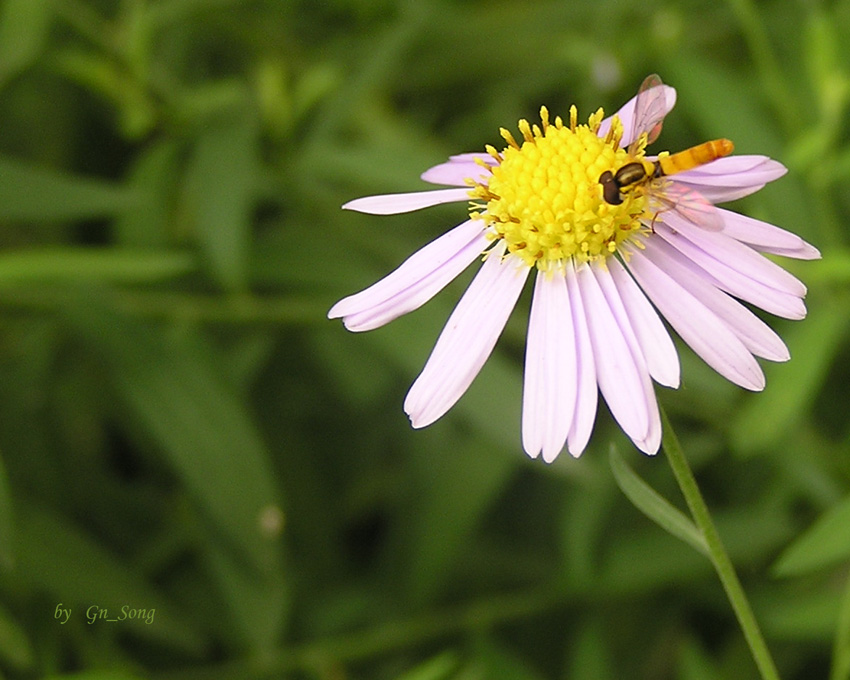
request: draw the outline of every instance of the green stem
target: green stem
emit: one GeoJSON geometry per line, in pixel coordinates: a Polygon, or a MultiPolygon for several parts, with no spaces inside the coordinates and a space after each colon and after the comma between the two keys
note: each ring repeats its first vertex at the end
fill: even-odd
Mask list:
{"type": "Polygon", "coordinates": [[[662,447],[697,526],[703,534],[709,550],[709,555],[734,611],[763,680],[779,680],[779,675],[730,558],[724,547],[677,437],[665,412],[661,409],[664,432],[662,447]]]}

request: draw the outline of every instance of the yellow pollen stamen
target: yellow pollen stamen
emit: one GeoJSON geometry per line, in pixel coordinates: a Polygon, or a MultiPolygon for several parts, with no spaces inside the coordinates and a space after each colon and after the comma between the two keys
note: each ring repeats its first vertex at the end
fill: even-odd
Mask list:
{"type": "MultiPolygon", "coordinates": [[[[493,146],[489,144],[485,146],[485,151],[500,164],[502,162],[503,158],[499,152],[493,146]]],[[[490,166],[483,161],[479,160],[478,159],[478,163],[484,167],[490,169],[490,166]]]]}
{"type": "Polygon", "coordinates": [[[608,132],[605,138],[605,143],[618,148],[624,131],[620,118],[615,116],[612,120],[612,122],[608,132]]]}
{"type": "Polygon", "coordinates": [[[510,147],[516,150],[520,150],[519,146],[512,135],[508,130],[504,128],[500,128],[499,132],[503,139],[508,143],[510,147]]]}
{"type": "Polygon", "coordinates": [[[614,172],[633,158],[619,146],[623,133],[622,123],[615,116],[608,132],[601,138],[597,133],[605,114],[601,109],[590,116],[587,124],[579,124],[576,107],[571,107],[567,127],[559,116],[551,123],[547,108],[540,109],[541,126],[522,120],[518,124],[523,140],[521,146],[507,129],[499,129],[507,145],[501,152],[490,146],[484,148],[497,165],[482,163],[491,173],[488,178],[470,183],[470,217],[486,221],[493,239],[504,239],[509,252],[521,257],[527,264],[545,271],[563,264],[569,258],[582,262],[602,260],[617,252],[624,241],[639,242],[634,235],[646,230],[640,220],[648,208],[648,197],[640,190],[631,191],[620,205],[605,202],[599,178],[606,171],[614,172]]]}

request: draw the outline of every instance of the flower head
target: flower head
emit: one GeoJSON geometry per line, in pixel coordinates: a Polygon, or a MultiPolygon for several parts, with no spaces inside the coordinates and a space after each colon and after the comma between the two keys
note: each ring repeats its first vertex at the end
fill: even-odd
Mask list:
{"type": "Polygon", "coordinates": [[[501,151],[488,145],[485,153],[460,154],[422,174],[425,181],[459,188],[360,198],[343,207],[372,214],[402,213],[443,203],[469,201],[469,218],[410,257],[399,268],[370,287],[335,304],[328,314],[353,331],[371,330],[423,305],[477,258],[484,263],[453,312],[403,406],[415,428],[427,426],[445,414],[465,392],[492,351],[531,271],[535,279],[526,346],[521,440],[528,454],[551,462],[566,445],[571,454],[579,457],[590,439],[600,391],[616,420],[640,450],[653,455],[660,446],[661,426],[652,380],[669,387],[679,386],[679,357],[658,312],[694,351],[722,376],[749,390],[762,390],[766,381],[755,357],[784,362],[790,355],[781,339],[740,301],[788,319],[804,318],[804,285],[761,253],[804,259],[819,258],[818,251],[797,236],[779,228],[714,206],[752,193],[787,172],[781,164],[761,155],[731,156],[732,142],[715,140],[675,154],[645,155],[646,146],[658,137],[663,119],[675,104],[675,90],[650,75],[638,95],[607,120],[601,109],[581,124],[574,106],[566,122],[541,108],[539,125],[519,121],[520,143],[506,130],[500,130],[506,145],[501,151]]]}

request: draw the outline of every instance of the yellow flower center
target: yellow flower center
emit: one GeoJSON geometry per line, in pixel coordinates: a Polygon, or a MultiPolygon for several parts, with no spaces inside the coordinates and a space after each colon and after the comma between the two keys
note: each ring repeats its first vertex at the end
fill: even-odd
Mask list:
{"type": "Polygon", "coordinates": [[[620,205],[612,205],[604,200],[600,177],[607,169],[613,173],[634,158],[619,146],[623,129],[616,116],[607,135],[600,138],[597,133],[604,114],[601,109],[590,117],[587,125],[577,125],[577,108],[571,107],[568,127],[558,116],[551,125],[548,112],[544,106],[541,110],[541,125],[530,126],[526,120],[520,120],[518,126],[525,139],[520,146],[505,128],[500,131],[508,146],[501,152],[488,145],[487,150],[498,164],[488,167],[492,174],[485,182],[472,182],[470,216],[485,220],[495,231],[494,238],[504,239],[510,252],[522,257],[528,265],[545,271],[569,258],[584,262],[605,258],[617,251],[619,244],[643,229],[640,218],[648,208],[645,191],[629,191],[620,205]]]}

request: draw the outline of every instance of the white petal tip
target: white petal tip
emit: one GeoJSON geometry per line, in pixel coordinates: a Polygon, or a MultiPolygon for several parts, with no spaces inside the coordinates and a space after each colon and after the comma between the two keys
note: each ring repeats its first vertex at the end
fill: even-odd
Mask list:
{"type": "Polygon", "coordinates": [[[540,455],[540,450],[533,451],[533,452],[528,449],[530,448],[524,447],[524,450],[530,459],[537,459],[540,455]]]}
{"type": "Polygon", "coordinates": [[[369,209],[369,206],[372,201],[368,200],[374,197],[362,197],[348,201],[341,206],[341,209],[346,210],[350,210],[360,212],[373,213],[373,210],[369,209]]]}
{"type": "Polygon", "coordinates": [[[749,391],[754,392],[760,392],[764,390],[766,386],[766,381],[763,375],[758,379],[753,379],[752,381],[745,384],[743,382],[738,384],[743,388],[749,391]]]}
{"type": "Polygon", "coordinates": [[[361,197],[343,204],[342,208],[368,214],[379,215],[388,215],[406,213],[446,203],[469,201],[469,187],[461,188],[442,189],[361,197]]]}
{"type": "Polygon", "coordinates": [[[676,374],[666,374],[662,373],[656,374],[652,374],[652,379],[658,384],[664,387],[672,389],[679,389],[681,385],[681,376],[679,372],[674,373],[676,374]]]}
{"type": "Polygon", "coordinates": [[[805,242],[796,250],[788,253],[787,256],[797,259],[806,260],[814,260],[822,258],[821,252],[815,247],[805,242]]]}
{"type": "Polygon", "coordinates": [[[419,413],[411,413],[415,409],[409,408],[405,403],[405,412],[410,420],[410,424],[413,429],[421,429],[433,423],[435,419],[426,419],[419,413]]]}
{"type": "Polygon", "coordinates": [[[789,361],[791,357],[790,352],[785,344],[783,342],[781,345],[774,348],[772,352],[765,352],[759,356],[765,359],[773,362],[782,363],[789,361]]]}
{"type": "Polygon", "coordinates": [[[387,201],[382,201],[383,197],[376,197],[371,196],[351,200],[341,205],[341,209],[359,212],[367,214],[380,215],[392,214],[393,210],[386,205],[387,201]]]}
{"type": "Polygon", "coordinates": [[[393,202],[391,198],[383,196],[370,196],[351,200],[341,206],[342,209],[354,211],[366,214],[379,215],[385,215],[394,214],[400,211],[393,202]]]}
{"type": "Polygon", "coordinates": [[[660,442],[654,441],[650,442],[644,441],[636,442],[634,443],[640,451],[649,456],[656,456],[660,448],[660,442]]]}
{"type": "Polygon", "coordinates": [[[542,457],[545,463],[550,464],[554,462],[558,457],[562,449],[561,447],[556,450],[552,451],[543,451],[542,457]]]}
{"type": "Polygon", "coordinates": [[[553,463],[564,449],[563,443],[559,448],[548,449],[544,447],[529,447],[524,445],[524,450],[530,459],[542,459],[545,463],[549,464],[553,463]]]}

